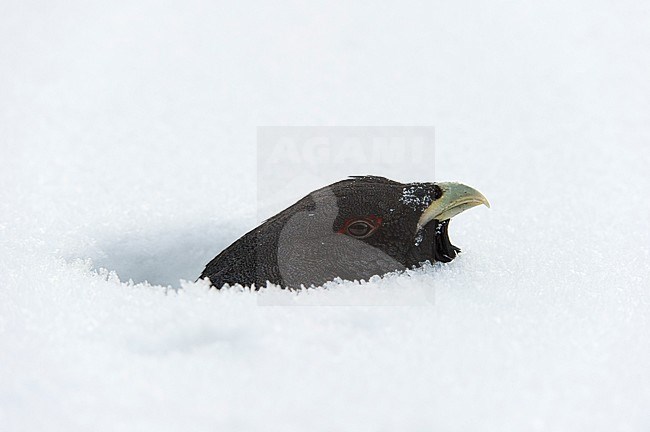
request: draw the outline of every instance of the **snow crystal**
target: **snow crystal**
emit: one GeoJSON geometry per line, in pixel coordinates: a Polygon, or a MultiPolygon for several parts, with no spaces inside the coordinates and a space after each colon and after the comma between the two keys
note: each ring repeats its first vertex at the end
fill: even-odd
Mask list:
{"type": "Polygon", "coordinates": [[[422,242],[424,238],[424,231],[423,229],[419,229],[416,234],[415,239],[415,243],[414,243],[416,247],[420,245],[422,242]]]}
{"type": "Polygon", "coordinates": [[[424,185],[418,184],[410,186],[404,188],[401,196],[400,201],[406,205],[414,209],[419,210],[427,208],[433,200],[430,190],[424,185]]]}

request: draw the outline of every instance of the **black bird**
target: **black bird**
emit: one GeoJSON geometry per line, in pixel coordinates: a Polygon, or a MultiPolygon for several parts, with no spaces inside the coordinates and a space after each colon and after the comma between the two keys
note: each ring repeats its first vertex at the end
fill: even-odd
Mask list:
{"type": "Polygon", "coordinates": [[[459,183],[401,183],[377,176],[365,176],[346,179],[315,191],[246,234],[223,251],[207,265],[200,278],[208,278],[213,286],[220,288],[225,284],[264,287],[268,281],[283,287],[298,288],[302,286],[320,285],[336,278],[347,280],[366,280],[373,276],[415,267],[425,262],[451,262],[461,250],[451,244],[448,234],[449,220],[465,210],[483,204],[489,207],[487,199],[477,190],[459,183]]]}

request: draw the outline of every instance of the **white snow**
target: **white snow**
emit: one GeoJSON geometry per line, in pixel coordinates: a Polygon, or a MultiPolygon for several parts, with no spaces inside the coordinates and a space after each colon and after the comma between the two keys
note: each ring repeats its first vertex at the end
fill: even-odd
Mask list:
{"type": "Polygon", "coordinates": [[[403,189],[402,196],[399,201],[410,207],[419,209],[426,208],[431,204],[433,197],[428,193],[426,193],[425,189],[421,186],[408,186],[403,189]]]}
{"type": "Polygon", "coordinates": [[[650,7],[642,1],[450,2],[285,2],[279,3],[187,1],[37,2],[8,0],[3,3],[0,28],[0,431],[139,431],[340,430],[353,431],[641,431],[650,429],[650,202],[648,198],[650,151],[650,7]],[[454,262],[359,284],[343,283],[298,293],[270,289],[262,294],[239,288],[217,291],[193,281],[211,257],[255,225],[255,145],[257,125],[434,125],[437,132],[436,178],[475,186],[489,198],[493,209],[474,209],[451,222],[451,239],[465,251],[454,262]]]}

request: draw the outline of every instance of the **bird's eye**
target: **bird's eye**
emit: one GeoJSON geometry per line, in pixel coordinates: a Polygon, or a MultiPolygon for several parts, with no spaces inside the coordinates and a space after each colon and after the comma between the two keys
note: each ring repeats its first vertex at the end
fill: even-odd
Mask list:
{"type": "Polygon", "coordinates": [[[347,226],[346,232],[351,236],[357,238],[362,239],[367,237],[374,232],[375,228],[372,224],[364,220],[359,220],[351,223],[347,226]]]}

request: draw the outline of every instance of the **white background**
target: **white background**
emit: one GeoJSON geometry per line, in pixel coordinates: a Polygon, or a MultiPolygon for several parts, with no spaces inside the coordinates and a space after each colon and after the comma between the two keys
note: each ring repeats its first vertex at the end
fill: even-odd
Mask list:
{"type": "Polygon", "coordinates": [[[183,1],[49,2],[8,0],[1,3],[0,26],[0,431],[346,430],[641,431],[650,429],[649,177],[650,149],[650,7],[643,1],[403,2],[231,2],[183,1]],[[259,307],[256,292],[208,290],[204,284],[178,283],[196,278],[209,258],[255,225],[256,127],[260,125],[415,125],[436,126],[436,178],[474,185],[492,201],[492,210],[474,209],[451,224],[451,239],[466,252],[452,263],[361,285],[348,283],[290,296],[296,304],[322,303],[339,296],[369,301],[386,297],[398,303],[423,287],[435,289],[435,307],[259,307]]]}
{"type": "Polygon", "coordinates": [[[257,208],[258,221],[262,222],[291,205],[304,196],[323,187],[351,176],[378,175],[405,183],[435,181],[435,128],[410,126],[400,127],[336,127],[290,126],[286,127],[258,127],[257,132],[257,208]]]}

